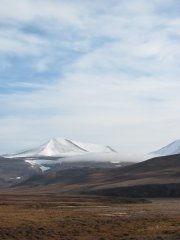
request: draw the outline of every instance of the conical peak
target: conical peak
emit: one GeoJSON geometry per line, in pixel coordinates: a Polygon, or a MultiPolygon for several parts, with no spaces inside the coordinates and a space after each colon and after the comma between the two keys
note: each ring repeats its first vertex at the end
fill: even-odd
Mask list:
{"type": "Polygon", "coordinates": [[[21,152],[18,153],[11,156],[22,157],[28,157],[51,156],[62,157],[66,156],[70,156],[88,153],[103,153],[116,152],[109,146],[105,146],[96,144],[88,143],[78,142],[63,138],[58,137],[58,138],[52,137],[54,138],[49,139],[46,143],[36,148],[21,152]]]}

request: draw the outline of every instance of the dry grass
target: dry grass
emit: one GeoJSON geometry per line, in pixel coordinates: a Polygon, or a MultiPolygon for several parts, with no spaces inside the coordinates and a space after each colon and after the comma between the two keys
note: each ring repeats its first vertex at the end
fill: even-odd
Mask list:
{"type": "Polygon", "coordinates": [[[167,240],[180,239],[180,200],[154,200],[150,203],[127,203],[118,199],[112,201],[112,199],[99,197],[61,197],[54,195],[31,195],[27,196],[9,195],[0,195],[0,239],[16,240],[58,240],[131,240],[167,240]]]}

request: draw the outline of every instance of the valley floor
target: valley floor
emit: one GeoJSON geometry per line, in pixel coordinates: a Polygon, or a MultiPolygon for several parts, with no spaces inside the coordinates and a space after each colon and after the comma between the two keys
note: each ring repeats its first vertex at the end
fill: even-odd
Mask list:
{"type": "Polygon", "coordinates": [[[157,199],[148,201],[138,200],[132,200],[116,198],[77,196],[72,197],[52,195],[0,195],[0,239],[13,240],[68,240],[144,240],[167,240],[180,239],[180,199],[157,199]]]}

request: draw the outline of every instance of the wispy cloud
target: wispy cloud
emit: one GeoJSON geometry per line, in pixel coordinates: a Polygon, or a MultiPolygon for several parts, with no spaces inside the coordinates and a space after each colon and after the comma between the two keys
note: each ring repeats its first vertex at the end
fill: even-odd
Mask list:
{"type": "Polygon", "coordinates": [[[179,136],[180,132],[178,125],[180,114],[177,107],[180,103],[179,91],[180,87],[179,75],[180,43],[179,29],[180,25],[180,17],[177,12],[178,2],[174,0],[156,0],[148,1],[142,0],[102,1],[78,0],[74,1],[38,0],[24,0],[20,2],[13,0],[2,0],[0,4],[0,86],[0,97],[1,109],[0,114],[1,152],[22,146],[43,141],[54,135],[63,136],[79,140],[110,144],[122,152],[131,151],[135,153],[150,151],[179,136]]]}

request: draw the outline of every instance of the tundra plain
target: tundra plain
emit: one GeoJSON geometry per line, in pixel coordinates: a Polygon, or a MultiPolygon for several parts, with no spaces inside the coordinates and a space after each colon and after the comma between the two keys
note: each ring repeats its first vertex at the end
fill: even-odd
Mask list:
{"type": "Polygon", "coordinates": [[[14,194],[2,194],[0,197],[0,239],[9,240],[97,240],[176,240],[180,239],[180,199],[132,199],[116,197],[88,196],[62,196],[54,194],[30,194],[26,195],[14,194]]]}

